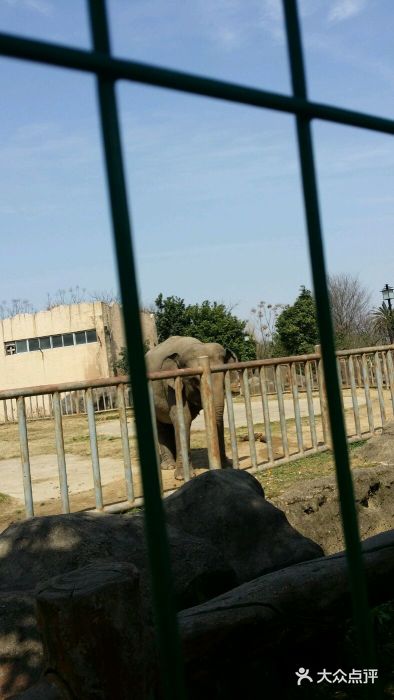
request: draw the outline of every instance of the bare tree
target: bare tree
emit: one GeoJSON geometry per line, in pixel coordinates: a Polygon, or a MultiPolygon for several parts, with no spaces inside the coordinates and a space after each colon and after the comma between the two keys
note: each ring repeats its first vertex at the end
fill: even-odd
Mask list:
{"type": "Polygon", "coordinates": [[[0,304],[0,319],[10,318],[20,314],[27,314],[34,313],[35,309],[31,303],[26,299],[13,299],[9,302],[4,299],[0,304]]]}
{"type": "Polygon", "coordinates": [[[330,275],[328,281],[332,315],[336,340],[337,349],[346,349],[368,345],[373,345],[377,340],[370,303],[371,293],[360,281],[358,277],[345,273],[330,275]]]}
{"type": "Polygon", "coordinates": [[[252,318],[249,322],[246,330],[255,338],[256,346],[256,358],[261,359],[271,357],[275,354],[275,344],[276,322],[279,315],[285,308],[283,304],[271,304],[261,300],[256,307],[251,309],[252,318]]]}
{"type": "Polygon", "coordinates": [[[69,289],[58,289],[53,298],[48,292],[47,299],[46,309],[49,310],[57,306],[81,303],[91,301],[100,301],[107,304],[116,303],[120,303],[120,299],[119,294],[114,292],[113,290],[105,291],[106,290],[90,292],[85,288],[80,288],[78,284],[74,287],[70,287],[69,289]]]}
{"type": "Polygon", "coordinates": [[[107,291],[105,290],[98,291],[96,290],[89,294],[91,301],[100,301],[107,304],[111,304],[115,303],[120,304],[121,302],[119,292],[114,292],[112,289],[107,291]]]}

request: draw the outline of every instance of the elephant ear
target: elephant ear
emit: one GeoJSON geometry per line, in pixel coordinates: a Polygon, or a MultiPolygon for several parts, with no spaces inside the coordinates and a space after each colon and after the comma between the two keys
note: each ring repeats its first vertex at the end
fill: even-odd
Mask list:
{"type": "MultiPolygon", "coordinates": [[[[162,364],[161,369],[164,371],[168,371],[180,369],[181,365],[180,360],[180,355],[177,353],[173,353],[165,358],[162,364]]],[[[166,380],[168,385],[173,389],[175,389],[175,378],[173,377],[166,380]]]]}
{"type": "Polygon", "coordinates": [[[224,363],[229,363],[238,362],[238,359],[234,352],[229,349],[225,348],[225,352],[224,363]]]}

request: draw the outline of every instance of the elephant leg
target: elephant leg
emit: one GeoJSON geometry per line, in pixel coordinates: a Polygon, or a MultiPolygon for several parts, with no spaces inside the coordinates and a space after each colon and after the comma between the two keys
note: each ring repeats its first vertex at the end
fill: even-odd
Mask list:
{"type": "Polygon", "coordinates": [[[174,469],[176,465],[176,447],[174,426],[171,424],[166,424],[157,422],[157,428],[158,436],[161,467],[163,469],[174,469]]]}
{"type": "MultiPolygon", "coordinates": [[[[181,449],[181,441],[179,424],[177,414],[177,408],[175,406],[171,408],[170,416],[173,421],[175,434],[176,454],[176,462],[175,479],[180,480],[184,479],[184,468],[181,449]]],[[[185,433],[185,437],[188,453],[189,464],[191,475],[192,475],[191,453],[190,448],[190,435],[191,417],[189,409],[186,403],[184,413],[185,433]]]]}

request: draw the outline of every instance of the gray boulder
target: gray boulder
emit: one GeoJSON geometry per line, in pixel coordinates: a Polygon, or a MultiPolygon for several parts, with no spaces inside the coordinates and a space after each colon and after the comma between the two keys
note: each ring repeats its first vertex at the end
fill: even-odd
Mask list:
{"type": "MultiPolygon", "coordinates": [[[[33,518],[11,525],[0,537],[0,591],[31,591],[40,583],[46,581],[54,575],[60,575],[94,562],[114,561],[131,563],[137,566],[148,590],[149,584],[147,550],[142,517],[127,518],[119,515],[81,513],[33,518]]],[[[171,527],[168,532],[171,557],[175,583],[175,593],[179,609],[212,597],[232,587],[236,581],[235,574],[222,555],[208,542],[171,527]]]]}
{"type": "MultiPolygon", "coordinates": [[[[129,518],[117,515],[100,515],[81,513],[75,514],[32,518],[12,525],[0,537],[0,614],[0,653],[0,698],[7,698],[29,686],[37,680],[42,668],[42,647],[34,616],[34,591],[37,585],[42,585],[54,576],[62,575],[93,563],[123,562],[136,565],[141,574],[141,592],[149,608],[150,592],[147,552],[142,517],[129,518]]],[[[181,609],[209,599],[233,587],[237,582],[236,575],[221,553],[208,542],[181,532],[171,526],[168,532],[177,607],[181,609]]]]}
{"type": "Polygon", "coordinates": [[[53,578],[36,589],[37,618],[44,642],[46,669],[60,680],[62,687],[68,690],[70,698],[105,700],[113,697],[117,700],[129,700],[131,689],[133,696],[141,700],[147,700],[152,697],[157,665],[153,627],[149,623],[142,597],[140,573],[132,564],[116,563],[93,564],[53,578]]]}
{"type": "Polygon", "coordinates": [[[229,469],[210,471],[190,481],[164,501],[166,519],[169,525],[175,526],[184,532],[207,541],[217,550],[221,552],[224,558],[235,571],[239,583],[251,580],[266,573],[286,567],[296,563],[323,556],[324,552],[321,547],[310,539],[302,535],[290,525],[284,512],[267,501],[262,486],[253,476],[243,471],[229,469]]]}
{"type": "MultiPolygon", "coordinates": [[[[198,700],[205,697],[242,698],[276,697],[280,698],[321,697],[317,694],[298,695],[295,685],[295,670],[304,664],[311,669],[333,668],[359,668],[360,659],[355,646],[351,657],[346,658],[341,643],[347,631],[346,622],[353,615],[349,586],[348,564],[344,552],[327,557],[306,562],[257,578],[199,606],[182,611],[178,617],[190,700],[198,700]]],[[[394,530],[368,539],[363,544],[363,561],[367,580],[369,603],[373,606],[392,600],[394,568],[394,530]]],[[[340,697],[323,693],[323,697],[340,697]]],[[[391,697],[390,682],[387,697],[391,697]]],[[[357,694],[345,697],[361,697],[357,694]]]]}
{"type": "MultiPolygon", "coordinates": [[[[164,501],[177,606],[181,610],[214,598],[243,582],[296,563],[322,556],[322,549],[291,526],[283,512],[265,500],[263,488],[256,479],[247,473],[234,470],[221,470],[207,473],[193,479],[164,501]]],[[[42,667],[42,650],[33,614],[34,590],[55,576],[62,576],[92,564],[101,565],[119,562],[136,566],[141,575],[141,595],[150,620],[150,586],[147,552],[142,518],[138,516],[102,515],[82,513],[33,518],[11,525],[0,537],[0,596],[8,600],[7,616],[0,616],[0,697],[6,698],[36,682],[42,667]]]]}

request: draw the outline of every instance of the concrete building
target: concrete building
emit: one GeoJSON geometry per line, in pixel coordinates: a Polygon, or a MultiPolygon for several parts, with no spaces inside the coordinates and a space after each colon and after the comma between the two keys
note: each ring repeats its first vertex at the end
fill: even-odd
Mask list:
{"type": "MultiPolygon", "coordinates": [[[[22,314],[0,321],[0,389],[11,389],[33,386],[94,379],[114,376],[114,364],[119,357],[120,349],[125,345],[122,312],[118,304],[108,304],[101,302],[93,302],[59,306],[32,314],[22,314]]],[[[154,315],[147,312],[141,312],[142,325],[144,337],[151,347],[157,343],[154,315]]]]}

